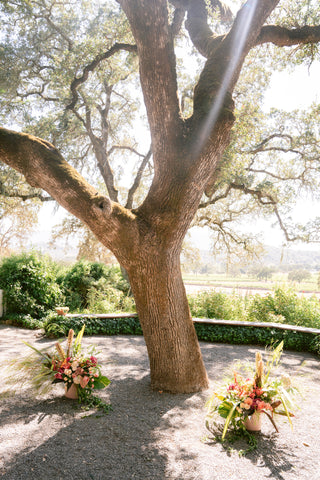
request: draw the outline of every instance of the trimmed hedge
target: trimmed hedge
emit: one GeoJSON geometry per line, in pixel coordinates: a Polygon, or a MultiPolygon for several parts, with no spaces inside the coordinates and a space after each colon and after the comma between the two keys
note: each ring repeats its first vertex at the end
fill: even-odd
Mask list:
{"type": "MultiPolygon", "coordinates": [[[[285,349],[310,352],[320,356],[320,336],[312,333],[279,329],[272,327],[266,327],[225,325],[202,323],[195,322],[195,327],[197,334],[199,340],[208,342],[238,344],[247,344],[269,346],[273,346],[283,340],[285,349]]],[[[37,328],[44,328],[45,334],[50,337],[54,337],[67,336],[71,327],[77,334],[85,323],[86,326],[85,333],[87,336],[94,335],[142,335],[142,329],[138,317],[118,318],[109,318],[105,319],[94,317],[72,317],[60,316],[52,312],[41,321],[32,319],[29,315],[18,315],[7,317],[11,319],[5,322],[14,325],[32,329],[37,328]]]]}
{"type": "MultiPolygon", "coordinates": [[[[215,325],[194,322],[197,335],[199,340],[211,342],[238,344],[252,344],[269,346],[284,340],[284,348],[299,351],[306,351],[318,354],[320,357],[320,335],[305,332],[286,330],[279,330],[275,328],[247,326],[215,325]]],[[[85,317],[87,318],[75,317],[71,318],[52,315],[52,318],[45,323],[44,328],[47,335],[66,335],[71,327],[76,333],[81,330],[84,323],[86,326],[85,335],[117,335],[121,334],[126,335],[142,335],[142,329],[138,317],[101,319],[94,317],[85,317]]]]}
{"type": "Polygon", "coordinates": [[[109,336],[122,334],[125,335],[142,335],[142,331],[138,317],[118,318],[113,318],[103,319],[95,317],[72,317],[60,316],[53,314],[44,321],[43,327],[47,336],[51,336],[54,337],[63,335],[67,337],[70,327],[77,334],[81,329],[84,324],[86,325],[85,332],[86,335],[107,335],[109,336]]]}
{"type": "Polygon", "coordinates": [[[43,328],[43,321],[38,319],[33,318],[30,314],[22,315],[24,314],[7,314],[6,316],[0,319],[1,323],[3,323],[14,326],[26,328],[32,330],[40,329],[43,328]]]}
{"type": "Polygon", "coordinates": [[[299,351],[307,351],[314,352],[313,340],[318,337],[314,334],[288,330],[278,330],[274,328],[260,327],[237,326],[221,325],[200,324],[195,323],[195,327],[199,340],[214,342],[236,344],[253,344],[269,346],[284,341],[284,348],[299,351]]]}

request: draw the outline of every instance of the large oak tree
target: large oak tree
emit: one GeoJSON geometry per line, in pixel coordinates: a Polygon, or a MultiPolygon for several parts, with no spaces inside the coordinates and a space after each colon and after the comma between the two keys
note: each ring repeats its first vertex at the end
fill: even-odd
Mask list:
{"type": "MultiPolygon", "coordinates": [[[[24,175],[31,186],[44,189],[66,209],[85,223],[102,243],[111,250],[128,273],[148,350],[153,388],[173,392],[191,392],[206,388],[208,384],[207,377],[189,310],[180,269],[180,253],[183,240],[204,195],[213,198],[223,166],[224,153],[230,142],[230,133],[235,121],[233,93],[246,58],[253,48],[270,42],[280,47],[315,44],[320,41],[320,27],[316,25],[269,24],[268,19],[283,3],[279,0],[250,0],[244,3],[233,20],[230,11],[217,0],[171,0],[118,0],[129,22],[135,44],[116,43],[107,52],[124,50],[137,53],[139,60],[139,76],[151,134],[154,169],[153,179],[146,196],[138,207],[120,206],[111,185],[108,189],[109,195],[102,195],[78,173],[49,141],[26,134],[0,129],[0,159],[24,175]],[[183,21],[193,45],[207,59],[194,87],[192,99],[192,113],[187,117],[183,117],[177,92],[177,73],[174,38],[183,21]],[[222,20],[230,23],[227,33],[217,34],[212,31],[208,17],[208,7],[219,12],[222,20]]],[[[71,84],[71,96],[67,108],[74,111],[79,98],[79,89],[94,68],[93,61],[71,84]]],[[[97,155],[105,155],[98,139],[96,145],[97,155]]]]}

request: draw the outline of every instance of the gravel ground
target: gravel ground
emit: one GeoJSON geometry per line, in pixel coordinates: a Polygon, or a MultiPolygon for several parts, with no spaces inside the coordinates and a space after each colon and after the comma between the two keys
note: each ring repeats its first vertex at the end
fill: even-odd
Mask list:
{"type": "MultiPolygon", "coordinates": [[[[3,385],[0,391],[0,476],[6,480],[125,480],[133,479],[144,480],[258,480],[268,479],[291,480],[320,480],[320,390],[319,359],[312,355],[285,351],[282,360],[282,371],[292,374],[298,372],[298,379],[303,388],[304,398],[294,420],[294,432],[285,420],[280,421],[280,434],[275,434],[265,418],[261,435],[257,433],[258,449],[244,457],[238,454],[245,445],[241,441],[225,447],[209,437],[204,425],[205,412],[204,404],[214,387],[222,381],[225,369],[237,359],[254,360],[256,347],[200,343],[211,384],[209,390],[198,394],[174,395],[151,391],[149,384],[148,358],[143,337],[131,336],[103,337],[85,337],[85,344],[96,344],[100,353],[98,357],[103,366],[103,373],[111,379],[110,386],[98,394],[105,400],[112,402],[113,410],[109,415],[83,411],[77,403],[64,397],[62,386],[57,384],[47,396],[35,397],[27,388],[7,396],[3,385]]],[[[39,338],[39,333],[0,324],[0,365],[29,349],[19,340],[26,340],[40,348],[55,342],[39,338]]]]}

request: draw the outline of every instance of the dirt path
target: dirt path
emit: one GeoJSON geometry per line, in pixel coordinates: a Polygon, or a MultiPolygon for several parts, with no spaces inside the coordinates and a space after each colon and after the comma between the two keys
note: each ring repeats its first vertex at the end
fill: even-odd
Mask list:
{"type": "MultiPolygon", "coordinates": [[[[239,450],[245,445],[235,444],[229,449],[209,439],[205,440],[207,432],[204,426],[205,411],[204,404],[214,386],[221,382],[225,369],[236,359],[254,359],[256,347],[200,343],[211,383],[211,389],[202,393],[189,395],[170,395],[151,391],[149,387],[148,358],[143,338],[134,336],[100,337],[85,338],[86,344],[96,344],[100,350],[99,359],[104,366],[104,372],[111,380],[110,386],[100,396],[113,404],[113,412],[106,416],[93,411],[85,412],[70,400],[65,399],[60,385],[55,386],[47,397],[34,397],[28,389],[9,397],[0,396],[1,405],[0,422],[0,476],[5,480],[125,480],[133,479],[144,480],[271,480],[320,480],[320,380],[319,359],[313,355],[289,352],[283,355],[282,370],[291,374],[299,370],[299,381],[303,387],[304,399],[294,421],[294,432],[284,420],[280,423],[280,434],[274,434],[268,423],[264,423],[262,434],[258,434],[258,449],[245,457],[239,457],[239,450]]],[[[36,332],[0,325],[0,363],[3,367],[6,360],[27,349],[18,339],[26,340],[40,347],[55,342],[38,338],[36,332]]]]}

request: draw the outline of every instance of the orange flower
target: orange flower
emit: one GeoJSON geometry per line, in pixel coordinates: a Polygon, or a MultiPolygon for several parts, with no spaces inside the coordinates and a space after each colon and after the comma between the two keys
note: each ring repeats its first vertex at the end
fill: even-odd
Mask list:
{"type": "Polygon", "coordinates": [[[62,363],[61,362],[60,368],[68,368],[66,369],[70,368],[71,365],[70,364],[67,360],[66,358],[62,363]]]}

